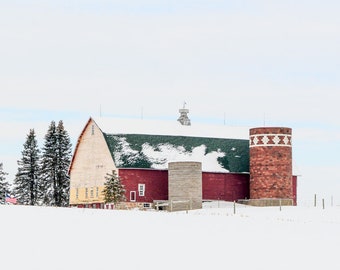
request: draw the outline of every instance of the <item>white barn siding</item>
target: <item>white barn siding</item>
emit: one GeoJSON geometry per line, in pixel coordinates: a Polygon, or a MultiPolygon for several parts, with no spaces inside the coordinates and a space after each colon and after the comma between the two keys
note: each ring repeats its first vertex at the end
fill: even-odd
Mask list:
{"type": "Polygon", "coordinates": [[[113,161],[103,134],[100,129],[94,121],[90,119],[79,139],[74,155],[71,168],[70,169],[70,205],[76,204],[100,202],[103,202],[103,197],[101,193],[103,189],[106,175],[117,169],[113,161]]]}

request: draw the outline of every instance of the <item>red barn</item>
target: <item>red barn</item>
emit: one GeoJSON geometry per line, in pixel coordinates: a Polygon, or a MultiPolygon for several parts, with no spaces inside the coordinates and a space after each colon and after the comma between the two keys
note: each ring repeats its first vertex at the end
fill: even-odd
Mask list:
{"type": "MultiPolygon", "coordinates": [[[[194,194],[202,200],[217,200],[234,201],[251,199],[250,150],[250,142],[254,144],[254,140],[250,141],[249,128],[205,125],[191,125],[190,121],[184,121],[185,113],[181,112],[181,117],[178,122],[164,122],[141,120],[110,119],[102,118],[96,119],[90,118],[79,136],[69,171],[70,179],[70,206],[104,208],[103,190],[106,176],[116,170],[125,189],[126,202],[123,204],[127,207],[154,207],[157,202],[169,201],[169,196],[178,196],[169,194],[169,163],[174,162],[199,162],[201,171],[196,176],[198,185],[194,194]]],[[[289,183],[285,180],[285,187],[290,187],[292,192],[281,197],[276,197],[278,193],[268,192],[268,198],[262,199],[286,199],[293,200],[296,204],[296,187],[297,177],[292,175],[289,183]]],[[[191,186],[180,187],[190,175],[181,182],[177,182],[178,189],[185,189],[181,196],[191,201],[190,195],[191,186]]],[[[291,148],[289,136],[289,145],[280,145],[279,149],[291,148]]],[[[260,147],[274,147],[264,143],[260,147]]],[[[266,179],[268,185],[271,180],[269,175],[266,179]]],[[[280,185],[275,190],[280,190],[280,185]]],[[[276,142],[272,141],[275,147],[276,142]]],[[[277,183],[281,183],[273,179],[277,183]]]]}

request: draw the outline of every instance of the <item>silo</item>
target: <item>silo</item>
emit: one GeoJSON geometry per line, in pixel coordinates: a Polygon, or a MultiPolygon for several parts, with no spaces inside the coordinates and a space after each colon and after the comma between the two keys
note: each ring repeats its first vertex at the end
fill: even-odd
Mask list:
{"type": "Polygon", "coordinates": [[[250,200],[256,200],[260,199],[264,202],[260,205],[275,205],[275,201],[286,204],[291,204],[293,197],[292,168],[292,139],[291,141],[292,132],[291,128],[283,127],[259,127],[250,129],[250,200]]]}
{"type": "Polygon", "coordinates": [[[169,162],[168,167],[168,184],[169,204],[170,202],[169,209],[170,211],[174,211],[194,209],[198,209],[202,208],[202,166],[201,162],[169,162]]]}

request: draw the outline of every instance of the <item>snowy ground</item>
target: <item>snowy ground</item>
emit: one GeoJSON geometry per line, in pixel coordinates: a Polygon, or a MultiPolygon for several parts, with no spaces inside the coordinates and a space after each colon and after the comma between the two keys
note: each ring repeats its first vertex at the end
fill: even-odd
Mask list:
{"type": "Polygon", "coordinates": [[[0,269],[36,270],[63,269],[145,269],[150,270],[161,269],[257,269],[261,270],[292,269],[340,269],[340,207],[336,206],[324,209],[311,207],[282,207],[281,212],[279,207],[261,208],[237,205],[235,215],[233,211],[233,205],[229,203],[216,202],[204,205],[204,209],[185,212],[170,213],[166,212],[128,210],[113,210],[56,208],[2,205],[0,209],[2,240],[0,251],[1,264],[0,269]]]}

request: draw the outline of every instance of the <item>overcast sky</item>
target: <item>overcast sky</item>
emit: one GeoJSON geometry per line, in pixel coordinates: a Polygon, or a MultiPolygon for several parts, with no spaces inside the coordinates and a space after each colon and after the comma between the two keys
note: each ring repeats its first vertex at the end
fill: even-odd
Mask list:
{"type": "Polygon", "coordinates": [[[219,125],[268,126],[285,126],[293,128],[293,158],[300,173],[299,186],[300,198],[309,199],[315,193],[328,198],[332,196],[340,203],[339,155],[340,151],[339,89],[340,83],[340,1],[289,0],[283,1],[262,0],[226,1],[211,0],[207,1],[166,1],[60,0],[56,1],[0,0],[0,119],[2,127],[0,138],[0,159],[9,175],[7,180],[13,179],[17,169],[16,160],[20,159],[22,148],[30,128],[35,128],[40,145],[51,121],[63,120],[74,145],[89,116],[100,116],[173,120],[178,118],[178,110],[186,100],[192,123],[210,123],[219,125]]]}

